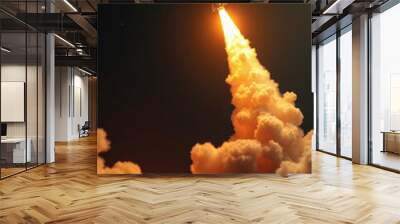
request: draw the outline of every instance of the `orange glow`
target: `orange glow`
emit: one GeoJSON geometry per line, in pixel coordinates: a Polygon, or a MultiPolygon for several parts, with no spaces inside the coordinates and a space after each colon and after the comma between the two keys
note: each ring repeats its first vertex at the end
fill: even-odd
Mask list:
{"type": "Polygon", "coordinates": [[[231,18],[227,12],[223,7],[222,7],[218,9],[219,14],[223,29],[225,40],[226,44],[229,45],[233,44],[233,41],[238,38],[243,38],[243,37],[240,32],[240,31],[231,18]]]}
{"type": "Polygon", "coordinates": [[[97,131],[97,174],[141,174],[141,167],[136,164],[132,162],[128,161],[118,161],[111,167],[107,167],[105,163],[105,160],[98,154],[111,150],[111,143],[107,138],[107,134],[105,130],[100,128],[97,131]]]}

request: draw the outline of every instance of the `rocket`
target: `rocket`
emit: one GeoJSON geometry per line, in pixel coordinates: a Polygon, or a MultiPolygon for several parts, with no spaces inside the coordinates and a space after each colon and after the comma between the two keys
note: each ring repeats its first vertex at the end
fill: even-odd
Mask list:
{"type": "Polygon", "coordinates": [[[221,9],[225,7],[224,6],[227,4],[225,3],[214,3],[210,6],[212,6],[212,12],[216,12],[221,9]]]}

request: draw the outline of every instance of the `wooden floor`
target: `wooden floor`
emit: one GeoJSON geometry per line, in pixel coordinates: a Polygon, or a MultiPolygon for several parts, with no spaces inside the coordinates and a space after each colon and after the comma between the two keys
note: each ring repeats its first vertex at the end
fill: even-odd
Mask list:
{"type": "Polygon", "coordinates": [[[0,168],[1,170],[1,174],[2,176],[0,177],[6,177],[17,173],[22,172],[26,170],[26,168],[0,168]]]}
{"type": "Polygon", "coordinates": [[[397,170],[400,170],[400,155],[398,154],[393,153],[389,152],[382,152],[378,150],[375,150],[373,156],[373,163],[379,165],[397,170]]]}
{"type": "Polygon", "coordinates": [[[37,164],[27,164],[27,166],[26,168],[24,164],[22,165],[18,165],[18,167],[14,167],[0,168],[1,174],[1,178],[4,178],[9,176],[14,175],[18,173],[26,171],[27,169],[31,169],[37,166],[37,164]]]}
{"type": "Polygon", "coordinates": [[[86,138],[85,140],[57,146],[57,163],[40,167],[0,181],[0,223],[172,223],[370,223],[377,224],[400,223],[400,175],[372,167],[353,165],[348,161],[320,153],[313,153],[313,175],[295,175],[285,179],[275,175],[241,175],[218,177],[139,177],[129,176],[97,177],[96,172],[96,154],[94,138],[86,138]]]}

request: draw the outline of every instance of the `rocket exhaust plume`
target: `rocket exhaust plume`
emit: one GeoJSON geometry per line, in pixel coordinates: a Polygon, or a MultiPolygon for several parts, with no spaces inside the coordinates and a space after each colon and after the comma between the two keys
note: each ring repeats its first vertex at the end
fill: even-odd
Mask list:
{"type": "Polygon", "coordinates": [[[218,10],[223,30],[230,75],[225,80],[229,84],[232,96],[232,103],[235,107],[231,117],[234,129],[234,133],[231,138],[219,147],[215,147],[212,143],[197,144],[192,148],[191,155],[192,162],[191,173],[240,173],[251,172],[268,173],[275,172],[285,177],[290,173],[311,173],[311,144],[312,130],[306,136],[300,126],[303,120],[303,113],[294,105],[297,97],[292,91],[281,94],[277,83],[271,79],[270,72],[259,63],[255,49],[251,48],[248,40],[243,36],[238,28],[234,23],[225,9],[221,6],[218,10]]]}
{"type": "Polygon", "coordinates": [[[128,161],[119,161],[115,163],[112,167],[107,167],[103,158],[99,156],[99,153],[106,152],[110,150],[111,148],[111,142],[107,139],[107,135],[104,129],[98,129],[97,132],[97,154],[98,152],[97,159],[97,174],[141,174],[141,168],[136,164],[132,162],[128,161]]]}

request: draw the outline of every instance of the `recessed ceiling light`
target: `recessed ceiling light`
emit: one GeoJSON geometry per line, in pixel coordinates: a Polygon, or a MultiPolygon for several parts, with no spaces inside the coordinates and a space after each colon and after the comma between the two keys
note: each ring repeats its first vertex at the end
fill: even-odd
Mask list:
{"type": "Polygon", "coordinates": [[[74,12],[78,12],[78,10],[67,0],[63,0],[65,4],[69,6],[69,8],[71,8],[74,12]]]}
{"type": "Polygon", "coordinates": [[[53,35],[58,38],[60,40],[69,46],[73,48],[75,48],[75,45],[74,45],[70,42],[60,36],[56,34],[53,35]]]}
{"type": "Polygon", "coordinates": [[[80,68],[81,67],[77,67],[79,71],[80,71],[90,76],[94,75],[93,74],[85,70],[80,68]]]}
{"type": "Polygon", "coordinates": [[[12,51],[4,47],[1,47],[1,51],[8,53],[9,53],[11,52],[12,51]]]}
{"type": "Polygon", "coordinates": [[[326,9],[324,11],[322,14],[331,14],[329,13],[336,14],[334,13],[339,14],[337,11],[338,11],[337,6],[338,8],[338,4],[343,0],[336,0],[335,2],[326,9]]]}

